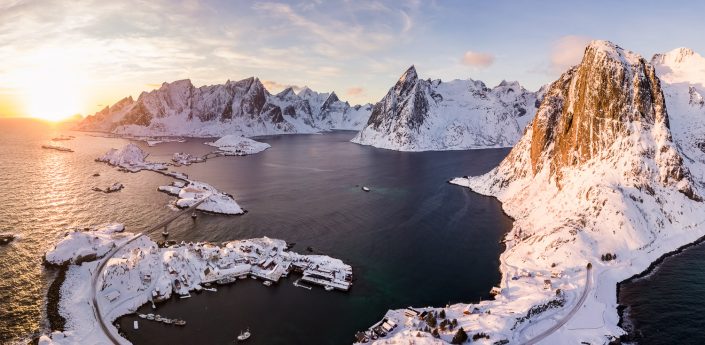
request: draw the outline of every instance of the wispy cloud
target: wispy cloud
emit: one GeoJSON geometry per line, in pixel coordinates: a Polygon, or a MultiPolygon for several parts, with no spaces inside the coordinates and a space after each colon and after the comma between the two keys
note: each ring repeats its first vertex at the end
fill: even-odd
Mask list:
{"type": "Polygon", "coordinates": [[[569,35],[562,37],[553,43],[550,56],[551,68],[553,72],[562,72],[573,66],[578,64],[581,60],[586,46],[591,41],[590,37],[574,35],[569,35]]]}
{"type": "Polygon", "coordinates": [[[471,51],[466,51],[461,60],[464,65],[472,66],[473,67],[484,68],[488,67],[493,64],[494,60],[494,55],[488,53],[484,53],[471,51]]]}
{"type": "Polygon", "coordinates": [[[279,92],[285,89],[290,87],[296,92],[297,92],[302,89],[302,87],[297,85],[285,84],[280,83],[272,80],[263,80],[261,81],[264,86],[269,92],[274,93],[279,92]]]}
{"type": "Polygon", "coordinates": [[[352,87],[347,90],[346,93],[347,96],[356,97],[363,95],[365,91],[362,87],[352,87]]]}

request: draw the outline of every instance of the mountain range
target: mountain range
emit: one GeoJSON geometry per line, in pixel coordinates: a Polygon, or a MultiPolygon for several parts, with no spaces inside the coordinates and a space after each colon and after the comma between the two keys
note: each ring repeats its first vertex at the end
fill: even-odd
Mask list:
{"type": "Polygon", "coordinates": [[[334,129],[359,129],[365,122],[371,110],[371,104],[353,106],[340,100],[335,93],[318,93],[306,87],[297,93],[290,87],[274,95],[268,92],[258,78],[253,77],[237,81],[228,81],[224,84],[196,87],[187,79],[164,84],[158,89],[142,93],[137,100],[127,97],[87,118],[78,125],[79,130],[112,132],[118,134],[142,136],[179,136],[214,137],[229,134],[239,134],[247,136],[294,133],[312,133],[334,129]]]}
{"type": "Polygon", "coordinates": [[[419,79],[415,67],[411,66],[402,75],[381,101],[375,104],[367,124],[352,141],[356,143],[389,149],[405,151],[448,150],[514,146],[523,133],[525,127],[533,118],[544,92],[544,88],[536,92],[529,92],[518,83],[503,81],[494,88],[488,88],[483,82],[470,79],[445,82],[439,80],[419,79]]]}

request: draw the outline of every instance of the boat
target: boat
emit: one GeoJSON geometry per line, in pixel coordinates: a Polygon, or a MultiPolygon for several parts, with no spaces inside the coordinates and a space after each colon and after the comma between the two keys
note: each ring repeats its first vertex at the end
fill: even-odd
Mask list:
{"type": "Polygon", "coordinates": [[[197,215],[194,211],[194,213],[192,213],[191,217],[194,219],[198,218],[197,217],[197,215]]]}
{"type": "Polygon", "coordinates": [[[166,318],[162,320],[163,323],[167,324],[171,324],[174,322],[170,319],[166,318]]]}
{"type": "Polygon", "coordinates": [[[169,235],[169,232],[165,231],[164,232],[163,230],[162,235],[165,237],[169,235]]]}
{"type": "Polygon", "coordinates": [[[331,291],[334,290],[334,287],[328,285],[323,288],[327,291],[331,291]]]}
{"type": "Polygon", "coordinates": [[[138,318],[139,317],[143,319],[147,317],[147,315],[145,314],[138,314],[138,318]]]}
{"type": "Polygon", "coordinates": [[[239,336],[238,334],[237,340],[240,341],[244,341],[250,338],[251,336],[251,332],[250,334],[249,327],[245,332],[241,332],[239,336]]]}
{"type": "Polygon", "coordinates": [[[151,313],[149,314],[147,314],[146,319],[151,320],[155,320],[155,315],[151,313]]]}
{"type": "Polygon", "coordinates": [[[271,286],[272,284],[272,282],[268,280],[267,280],[263,282],[263,285],[267,286],[271,286]]]}
{"type": "Polygon", "coordinates": [[[176,325],[180,326],[184,326],[186,325],[186,321],[182,320],[177,320],[173,323],[176,325]]]}
{"type": "Polygon", "coordinates": [[[160,321],[158,322],[162,321],[162,319],[161,315],[157,314],[154,318],[155,321],[160,321]]]}
{"type": "Polygon", "coordinates": [[[363,191],[368,192],[370,191],[370,188],[366,186],[363,186],[362,189],[363,191]]]}

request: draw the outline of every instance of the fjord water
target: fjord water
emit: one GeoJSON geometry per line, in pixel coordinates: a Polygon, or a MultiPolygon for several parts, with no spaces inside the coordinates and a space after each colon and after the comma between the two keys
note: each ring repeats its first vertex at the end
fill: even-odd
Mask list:
{"type": "MultiPolygon", "coordinates": [[[[354,132],[336,132],[320,135],[296,135],[261,138],[273,148],[253,156],[216,158],[203,163],[177,169],[233,195],[249,213],[233,217],[201,214],[195,221],[187,217],[170,226],[171,240],[216,242],[266,236],[297,243],[293,250],[308,254],[306,248],[341,259],[354,267],[355,281],[351,291],[347,293],[293,287],[296,274],[269,288],[251,279],[218,288],[218,293],[204,292],[185,300],[175,298],[159,305],[155,313],[188,321],[188,326],[181,328],[140,320],[139,330],[132,330],[133,314],[117,320],[128,339],[137,344],[229,344],[241,330],[249,327],[253,334],[250,344],[343,344],[352,342],[354,331],[365,329],[381,318],[387,309],[474,301],[488,297],[488,290],[499,281],[498,257],[502,249],[499,239],[512,225],[498,201],[446,183],[450,177],[483,173],[495,167],[507,153],[508,149],[441,152],[407,153],[384,150],[348,143],[354,132]],[[363,184],[373,190],[367,194],[360,189],[363,184]]],[[[53,276],[41,267],[41,254],[69,228],[109,222],[125,222],[128,231],[139,232],[174,212],[168,205],[173,198],[156,191],[157,186],[170,183],[172,179],[152,172],[124,173],[92,160],[112,147],[123,147],[127,140],[95,137],[87,133],[66,133],[78,136],[75,140],[59,143],[75,150],[74,154],[39,148],[60,130],[39,122],[23,120],[0,120],[0,184],[6,199],[0,211],[0,231],[18,232],[20,239],[0,251],[0,342],[39,331],[46,289],[53,276]],[[120,193],[106,194],[90,191],[93,186],[106,186],[118,181],[127,186],[120,193]]],[[[140,143],[154,161],[168,161],[174,152],[204,154],[212,150],[201,139],[193,139],[185,143],[165,143],[152,148],[140,143]]],[[[153,312],[145,305],[140,311],[153,312]]]]}
{"type": "Polygon", "coordinates": [[[692,344],[705,344],[705,319],[704,315],[705,311],[705,267],[702,263],[705,256],[705,244],[697,244],[673,256],[668,257],[649,274],[642,278],[621,285],[619,293],[619,304],[626,306],[624,315],[626,326],[637,343],[641,345],[692,344]]]}

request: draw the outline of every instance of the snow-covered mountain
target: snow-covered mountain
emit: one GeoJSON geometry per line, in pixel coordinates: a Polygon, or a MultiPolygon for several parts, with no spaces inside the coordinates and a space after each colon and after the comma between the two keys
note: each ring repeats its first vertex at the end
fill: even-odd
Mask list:
{"type": "MultiPolygon", "coordinates": [[[[500,257],[503,276],[496,299],[473,305],[456,305],[446,308],[445,314],[458,319],[458,324],[469,334],[482,332],[490,337],[491,342],[565,344],[581,343],[604,344],[624,333],[618,326],[616,283],[643,272],[658,258],[705,235],[705,178],[705,153],[694,140],[703,137],[704,114],[697,104],[690,102],[689,89],[701,83],[680,70],[705,67],[701,57],[678,50],[654,58],[655,67],[638,55],[606,41],[593,41],[586,49],[581,63],[566,72],[550,86],[533,121],[522,138],[498,167],[483,176],[456,178],[451,182],[484,194],[498,197],[508,215],[515,219],[512,230],[505,236],[506,250],[500,257]]],[[[392,344],[412,340],[417,330],[405,326],[393,336],[392,344]]],[[[388,313],[399,324],[406,323],[398,310],[388,313]]],[[[442,334],[441,339],[448,341],[453,334],[442,334]]]]}
{"type": "MultiPolygon", "coordinates": [[[[705,149],[705,103],[703,99],[705,95],[705,58],[687,48],[679,48],[663,54],[656,54],[651,60],[662,83],[670,118],[671,130],[678,146],[688,159],[697,159],[705,149]]],[[[698,171],[693,169],[697,181],[705,181],[705,175],[697,175],[698,171]]]]}
{"type": "Polygon", "coordinates": [[[228,81],[224,84],[194,87],[189,79],[163,84],[159,89],[142,93],[137,100],[127,97],[87,118],[78,125],[78,129],[100,131],[141,136],[185,136],[208,137],[236,134],[247,136],[292,133],[312,133],[334,129],[361,129],[371,111],[371,105],[353,106],[339,100],[335,93],[318,93],[306,88],[296,94],[290,87],[275,95],[270,94],[256,77],[237,81],[228,81]]]}
{"type": "Polygon", "coordinates": [[[366,126],[352,141],[356,143],[389,149],[405,151],[444,150],[513,146],[523,134],[526,124],[530,122],[536,112],[542,92],[529,92],[516,82],[503,82],[490,90],[483,82],[472,80],[454,80],[449,82],[419,79],[415,67],[411,66],[403,74],[382,100],[375,105],[366,126]]]}

